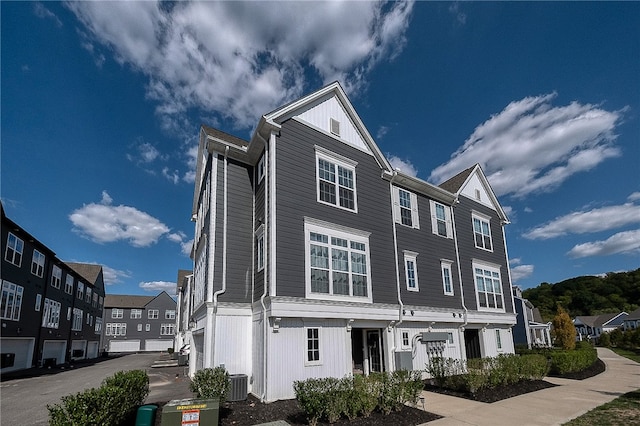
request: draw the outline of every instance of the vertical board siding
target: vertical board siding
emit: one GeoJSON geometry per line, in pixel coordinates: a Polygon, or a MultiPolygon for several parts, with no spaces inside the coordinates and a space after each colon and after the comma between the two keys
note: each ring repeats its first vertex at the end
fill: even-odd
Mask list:
{"type": "Polygon", "coordinates": [[[252,373],[250,377],[251,389],[252,393],[257,396],[261,396],[264,391],[263,371],[263,361],[265,346],[264,338],[263,321],[262,316],[254,316],[252,323],[252,340],[253,344],[252,359],[252,373]]]}
{"type": "Polygon", "coordinates": [[[216,339],[219,344],[215,345],[214,352],[214,366],[224,364],[224,365],[229,374],[246,374],[251,377],[252,349],[252,345],[251,338],[252,334],[251,327],[252,325],[251,316],[238,316],[218,315],[216,319],[216,325],[215,329],[216,339]]]}
{"type": "Polygon", "coordinates": [[[372,233],[369,240],[373,302],[378,303],[397,303],[392,226],[392,215],[389,188],[389,184],[381,178],[381,170],[374,157],[294,120],[289,120],[283,124],[277,144],[276,184],[277,210],[277,296],[305,297],[304,216],[310,217],[372,233]],[[356,169],[356,187],[357,213],[344,210],[317,202],[315,153],[314,144],[358,162],[356,169]]]}

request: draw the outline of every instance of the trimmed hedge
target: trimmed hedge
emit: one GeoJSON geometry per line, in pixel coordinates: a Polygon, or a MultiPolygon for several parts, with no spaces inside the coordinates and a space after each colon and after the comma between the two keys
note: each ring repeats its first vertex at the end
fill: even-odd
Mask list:
{"type": "Polygon", "coordinates": [[[225,402],[231,387],[229,374],[224,367],[219,366],[214,368],[205,368],[196,372],[190,384],[190,390],[195,393],[196,398],[209,399],[218,399],[220,403],[225,402]]]}
{"type": "Polygon", "coordinates": [[[132,370],[127,372],[121,371],[103,381],[102,385],[98,388],[92,388],[76,394],[62,397],[62,404],[47,405],[49,412],[49,425],[54,426],[119,425],[132,414],[135,409],[143,403],[149,392],[149,379],[146,372],[141,370],[132,370]]]}
{"type": "Polygon", "coordinates": [[[551,364],[551,373],[559,375],[581,371],[586,369],[593,365],[598,360],[596,348],[583,349],[570,351],[558,350],[550,352],[551,364]]]}

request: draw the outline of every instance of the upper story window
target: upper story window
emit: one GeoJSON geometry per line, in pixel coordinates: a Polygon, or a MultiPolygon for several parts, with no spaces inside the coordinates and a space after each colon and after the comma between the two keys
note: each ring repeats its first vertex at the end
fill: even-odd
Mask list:
{"type": "Polygon", "coordinates": [[[61,310],[61,303],[56,301],[45,298],[44,308],[42,322],[42,327],[56,329],[59,327],[60,316],[61,310]]]}
{"type": "Polygon", "coordinates": [[[419,291],[418,283],[417,262],[417,257],[418,253],[406,251],[404,253],[405,277],[406,283],[408,291],[419,291]]]}
{"type": "Polygon", "coordinates": [[[31,273],[39,277],[43,277],[45,260],[45,255],[38,251],[34,249],[33,254],[31,269],[31,273]]]}
{"type": "Polygon", "coordinates": [[[142,317],[142,309],[131,309],[130,314],[130,318],[133,319],[141,319],[142,317]]]}
{"type": "Polygon", "coordinates": [[[106,326],[105,335],[110,336],[125,336],[126,334],[126,328],[127,324],[125,323],[107,323],[106,326]]]}
{"type": "Polygon", "coordinates": [[[176,315],[175,310],[165,310],[165,319],[175,319],[176,315]]]}
{"type": "Polygon", "coordinates": [[[369,234],[358,231],[319,222],[308,219],[305,223],[306,251],[306,294],[308,298],[371,302],[371,278],[369,254],[369,234]]]}
{"type": "Polygon", "coordinates": [[[352,211],[357,211],[356,188],[356,175],[355,170],[357,163],[346,158],[320,148],[316,146],[317,186],[317,200],[323,203],[333,205],[340,208],[352,211]]]}
{"type": "Polygon", "coordinates": [[[120,308],[114,308],[112,309],[111,318],[116,319],[122,319],[124,310],[120,308]]]}
{"type": "Polygon", "coordinates": [[[13,233],[9,232],[8,235],[6,248],[5,255],[5,260],[19,267],[21,266],[21,262],[22,258],[24,245],[23,240],[14,235],[13,233]]]}
{"type": "Polygon", "coordinates": [[[92,303],[92,307],[97,307],[98,301],[98,293],[94,291],[92,303]]]}
{"type": "Polygon", "coordinates": [[[73,294],[74,278],[72,275],[68,274],[66,275],[65,284],[65,293],[69,294],[73,294]]]}
{"type": "Polygon", "coordinates": [[[61,287],[61,283],[62,271],[60,267],[54,265],[52,270],[51,279],[51,286],[58,289],[61,287]]]}
{"type": "Polygon", "coordinates": [[[19,321],[20,319],[21,307],[24,288],[21,286],[11,283],[7,281],[3,281],[2,288],[0,310],[0,318],[6,320],[19,321]]]}
{"type": "Polygon", "coordinates": [[[77,288],[77,298],[81,300],[83,299],[84,295],[84,284],[78,281],[77,288]]]}
{"type": "Polygon", "coordinates": [[[493,251],[492,241],[491,234],[489,218],[479,215],[474,213],[472,218],[473,222],[474,238],[476,247],[490,251],[493,251]]]}
{"type": "Polygon", "coordinates": [[[72,330],[75,331],[81,331],[83,326],[83,312],[82,310],[78,308],[74,308],[73,311],[72,330]]]}
{"type": "Polygon", "coordinates": [[[103,322],[103,320],[101,317],[97,317],[95,320],[95,334],[101,334],[103,322]]]}
{"type": "Polygon", "coordinates": [[[407,226],[414,228],[419,229],[418,203],[416,194],[397,187],[393,187],[394,213],[394,218],[395,222],[407,226]]]}
{"type": "Polygon", "coordinates": [[[256,232],[256,249],[257,261],[256,265],[257,267],[257,271],[260,271],[264,269],[265,257],[264,234],[264,225],[261,225],[256,232]]]}
{"type": "Polygon", "coordinates": [[[174,335],[175,333],[175,324],[161,324],[160,336],[161,335],[174,335]]]}
{"type": "Polygon", "coordinates": [[[454,294],[452,278],[452,268],[451,270],[452,261],[442,260],[441,262],[441,266],[443,285],[443,290],[445,295],[453,296],[454,294]]]}
{"type": "Polygon", "coordinates": [[[85,300],[86,303],[90,303],[91,302],[91,298],[92,292],[91,288],[87,287],[86,291],[85,300]]]}
{"type": "Polygon", "coordinates": [[[263,179],[265,175],[265,156],[263,155],[260,159],[257,166],[257,173],[258,183],[262,182],[263,179]]]}
{"type": "Polygon", "coordinates": [[[99,302],[98,306],[101,308],[102,308],[104,300],[103,296],[100,296],[99,298],[99,302]]]}
{"type": "Polygon", "coordinates": [[[159,315],[159,310],[155,309],[150,309],[148,312],[148,319],[158,319],[159,315]]]}
{"type": "Polygon", "coordinates": [[[473,264],[476,287],[476,296],[478,304],[478,310],[488,310],[504,312],[504,298],[502,290],[502,283],[499,268],[475,262],[473,264]]]}
{"type": "Polygon", "coordinates": [[[432,232],[437,235],[447,238],[453,238],[452,224],[451,219],[451,210],[449,206],[431,200],[430,205],[432,224],[432,232]]]}

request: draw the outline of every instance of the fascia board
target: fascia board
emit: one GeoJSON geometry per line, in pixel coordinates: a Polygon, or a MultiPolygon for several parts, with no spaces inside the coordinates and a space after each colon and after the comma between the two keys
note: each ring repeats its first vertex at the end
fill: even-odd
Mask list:
{"type": "Polygon", "coordinates": [[[462,190],[469,182],[472,176],[475,174],[478,176],[490,197],[491,201],[496,208],[496,210],[500,219],[503,224],[509,224],[510,222],[507,217],[498,200],[489,182],[481,168],[478,164],[476,164],[473,171],[467,177],[464,183],[460,187],[458,194],[463,191],[462,190]]]}
{"type": "Polygon", "coordinates": [[[387,180],[393,183],[397,183],[407,188],[415,191],[423,195],[428,196],[436,200],[452,206],[457,198],[456,195],[439,187],[413,176],[408,175],[398,171],[394,173],[383,173],[382,177],[387,180]]]}

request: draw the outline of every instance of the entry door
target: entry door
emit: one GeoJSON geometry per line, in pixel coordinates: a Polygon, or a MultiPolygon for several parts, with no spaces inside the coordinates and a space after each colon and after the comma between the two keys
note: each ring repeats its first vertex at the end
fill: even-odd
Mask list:
{"type": "Polygon", "coordinates": [[[481,358],[481,354],[479,334],[479,329],[467,329],[464,331],[465,345],[467,359],[481,358]]]}
{"type": "Polygon", "coordinates": [[[382,353],[382,347],[379,330],[367,330],[367,345],[369,361],[369,366],[370,372],[383,372],[382,353]]]}

